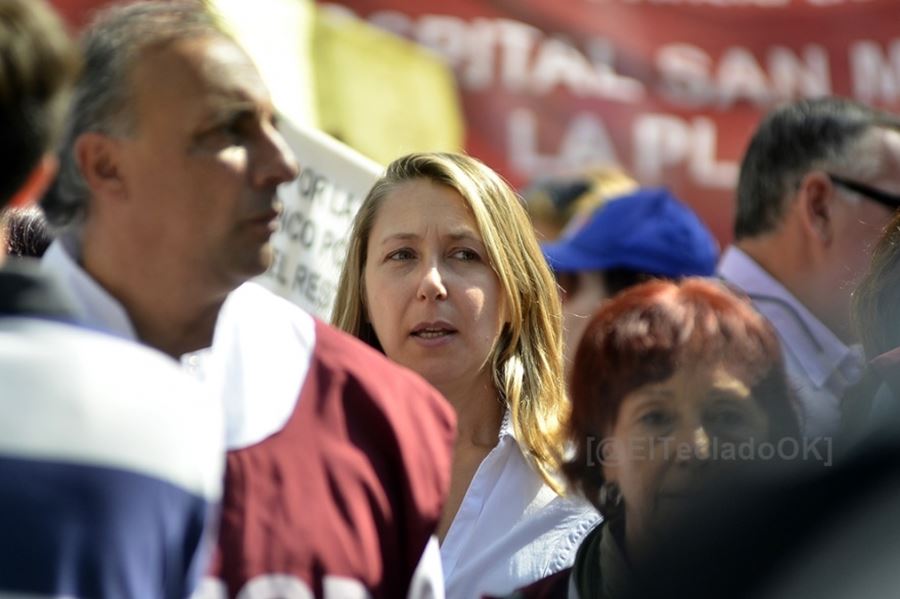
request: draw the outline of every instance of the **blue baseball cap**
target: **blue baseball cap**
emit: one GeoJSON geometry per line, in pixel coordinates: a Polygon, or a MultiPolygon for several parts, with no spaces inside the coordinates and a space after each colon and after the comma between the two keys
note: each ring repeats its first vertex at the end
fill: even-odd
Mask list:
{"type": "Polygon", "coordinates": [[[691,209],[664,188],[643,188],[609,201],[595,211],[585,222],[568,233],[558,242],[543,244],[542,249],[551,268],[557,272],[599,271],[617,268],[623,268],[649,274],[674,278],[685,276],[711,276],[714,272],[719,252],[718,244],[712,234],[691,209]]]}

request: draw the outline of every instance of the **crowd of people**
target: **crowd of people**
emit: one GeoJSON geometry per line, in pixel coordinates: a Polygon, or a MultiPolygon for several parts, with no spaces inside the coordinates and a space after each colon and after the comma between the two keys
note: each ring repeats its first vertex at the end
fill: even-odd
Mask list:
{"type": "Polygon", "coordinates": [[[250,281],[272,262],[271,236],[278,226],[277,188],[297,177],[301,162],[279,133],[277,112],[254,63],[212,12],[195,0],[144,0],[114,5],[95,16],[77,49],[44,0],[0,1],[0,156],[0,249],[0,322],[0,596],[123,598],[605,598],[672,596],[841,596],[849,588],[872,597],[895,593],[900,583],[887,556],[898,553],[892,504],[900,471],[900,395],[900,118],[835,96],[795,101],[774,109],[760,124],[743,156],[736,193],[734,243],[724,250],[689,206],[664,188],[645,187],[618,170],[540,183],[520,197],[499,175],[475,158],[455,153],[416,153],[392,161],[364,199],[352,225],[330,325],[250,281]],[[828,570],[827,560],[842,561],[840,585],[828,570]]]}

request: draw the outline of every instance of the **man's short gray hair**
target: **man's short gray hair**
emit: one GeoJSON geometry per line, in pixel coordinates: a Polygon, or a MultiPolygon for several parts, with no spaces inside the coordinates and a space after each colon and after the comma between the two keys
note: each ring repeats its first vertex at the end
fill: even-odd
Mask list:
{"type": "Polygon", "coordinates": [[[763,120],[752,139],[742,161],[737,190],[737,206],[734,233],[735,239],[749,238],[774,230],[784,215],[791,196],[797,189],[804,175],[811,170],[850,166],[862,169],[865,156],[857,156],[859,143],[870,130],[881,127],[900,130],[900,118],[848,99],[833,97],[800,100],[775,110],[763,120]]]}
{"type": "Polygon", "coordinates": [[[198,37],[222,37],[234,41],[202,0],[179,0],[173,1],[153,0],[113,6],[99,13],[82,38],[84,68],[75,89],[60,150],[60,172],[54,188],[47,196],[42,205],[50,223],[58,227],[82,222],[87,212],[90,192],[74,157],[74,145],[79,136],[87,132],[97,132],[113,136],[126,136],[134,131],[135,121],[130,77],[136,65],[147,50],[180,40],[198,37]]]}

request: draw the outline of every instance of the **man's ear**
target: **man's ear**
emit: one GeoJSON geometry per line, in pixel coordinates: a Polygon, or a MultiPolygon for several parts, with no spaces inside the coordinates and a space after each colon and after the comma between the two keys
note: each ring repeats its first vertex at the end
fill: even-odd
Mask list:
{"type": "Polygon", "coordinates": [[[101,133],[93,132],[88,132],[80,135],[74,145],[74,157],[85,181],[92,192],[98,195],[120,197],[124,192],[125,187],[123,182],[119,154],[119,143],[114,139],[101,133]]]}
{"type": "Polygon", "coordinates": [[[834,238],[834,222],[833,203],[834,187],[827,174],[821,171],[813,171],[805,175],[801,181],[797,199],[800,211],[799,215],[804,228],[811,237],[818,240],[826,247],[830,246],[834,238]]]}
{"type": "Polygon", "coordinates": [[[9,208],[24,208],[35,204],[42,196],[54,179],[58,168],[58,162],[55,156],[46,153],[34,168],[29,174],[24,183],[13,196],[8,204],[9,208]]]}

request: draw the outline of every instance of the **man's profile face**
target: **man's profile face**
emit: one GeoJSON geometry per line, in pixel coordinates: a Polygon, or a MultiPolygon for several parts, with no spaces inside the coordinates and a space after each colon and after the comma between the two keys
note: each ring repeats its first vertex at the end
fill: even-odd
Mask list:
{"type": "Polygon", "coordinates": [[[120,141],[126,217],[127,233],[144,245],[146,259],[155,261],[154,269],[188,269],[199,283],[229,290],[266,269],[272,259],[269,238],[276,222],[276,186],[294,178],[298,172],[293,155],[275,127],[274,110],[267,90],[251,60],[228,39],[201,36],[145,51],[130,77],[135,125],[133,134],[120,141]]]}

